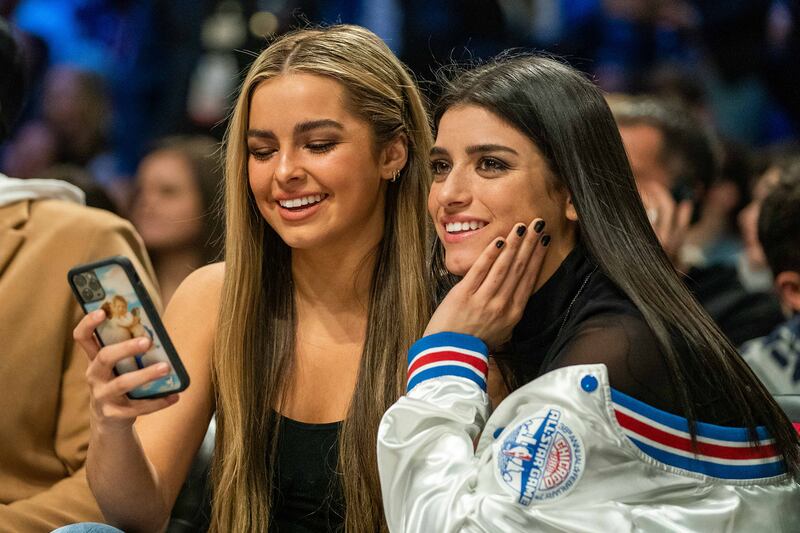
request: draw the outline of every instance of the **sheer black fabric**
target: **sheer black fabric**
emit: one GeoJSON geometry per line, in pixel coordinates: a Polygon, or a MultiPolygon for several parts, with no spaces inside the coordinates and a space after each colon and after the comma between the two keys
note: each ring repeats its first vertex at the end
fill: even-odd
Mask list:
{"type": "MultiPolygon", "coordinates": [[[[514,330],[510,344],[495,356],[507,387],[513,390],[549,371],[566,366],[602,363],[606,365],[611,387],[660,409],[683,416],[667,364],[658,340],[632,301],[607,278],[588,256],[580,243],[551,277],[529,300],[521,320],[514,330]]],[[[695,379],[689,386],[689,394],[701,421],[723,425],[736,425],[729,408],[702,383],[702,379],[695,379]]],[[[691,349],[677,339],[676,346],[681,352],[681,357],[692,357],[691,349]]]]}
{"type": "Polygon", "coordinates": [[[308,424],[282,417],[279,438],[270,532],[274,533],[311,533],[343,531],[344,519],[344,499],[340,480],[337,473],[338,455],[338,435],[341,423],[319,424],[308,424]]]}

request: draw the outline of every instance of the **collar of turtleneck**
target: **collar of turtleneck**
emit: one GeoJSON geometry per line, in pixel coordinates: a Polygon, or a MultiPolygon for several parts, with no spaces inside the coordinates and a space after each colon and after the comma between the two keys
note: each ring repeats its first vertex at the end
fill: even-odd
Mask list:
{"type": "Polygon", "coordinates": [[[513,353],[532,355],[541,363],[557,338],[570,306],[590,273],[594,270],[595,266],[589,258],[583,245],[579,242],[548,280],[531,296],[527,303],[521,319],[513,331],[511,344],[513,353]]]}

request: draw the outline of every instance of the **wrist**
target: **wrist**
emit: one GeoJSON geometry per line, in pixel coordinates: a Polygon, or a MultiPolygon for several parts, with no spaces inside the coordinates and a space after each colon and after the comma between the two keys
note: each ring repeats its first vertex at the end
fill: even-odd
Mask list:
{"type": "Polygon", "coordinates": [[[91,427],[91,431],[93,435],[102,438],[116,438],[130,436],[133,432],[133,425],[136,419],[126,420],[114,420],[93,418],[90,423],[91,427]]]}
{"type": "Polygon", "coordinates": [[[436,378],[457,377],[471,381],[485,392],[488,369],[488,349],[486,345],[481,339],[467,334],[451,332],[439,332],[426,336],[414,343],[409,350],[408,357],[408,381],[407,390],[409,391],[421,382],[436,378]]]}

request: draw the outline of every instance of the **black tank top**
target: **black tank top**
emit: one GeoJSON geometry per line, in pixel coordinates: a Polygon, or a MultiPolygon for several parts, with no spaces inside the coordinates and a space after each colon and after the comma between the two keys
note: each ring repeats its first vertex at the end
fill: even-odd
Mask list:
{"type": "Polygon", "coordinates": [[[337,473],[338,457],[338,436],[341,423],[309,424],[282,417],[279,437],[270,532],[276,533],[343,532],[344,516],[344,502],[340,478],[337,473]]]}

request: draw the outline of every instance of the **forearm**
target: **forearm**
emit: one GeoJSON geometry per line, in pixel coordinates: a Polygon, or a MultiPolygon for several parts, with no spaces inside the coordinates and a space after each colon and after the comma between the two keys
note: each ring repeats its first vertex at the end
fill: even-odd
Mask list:
{"type": "Polygon", "coordinates": [[[467,524],[469,512],[477,505],[470,487],[477,482],[478,460],[475,456],[473,442],[484,425],[488,412],[488,397],[485,392],[486,357],[484,345],[479,340],[446,333],[427,337],[415,344],[410,353],[409,393],[388,410],[381,423],[378,440],[378,461],[383,492],[392,496],[383,500],[390,531],[459,531],[467,524]]]}
{"type": "Polygon", "coordinates": [[[150,532],[159,531],[163,528],[169,516],[170,507],[159,485],[157,474],[147,458],[134,428],[130,427],[120,430],[106,431],[93,429],[87,459],[87,475],[90,487],[107,522],[129,533],[140,531],[150,532]]]}

